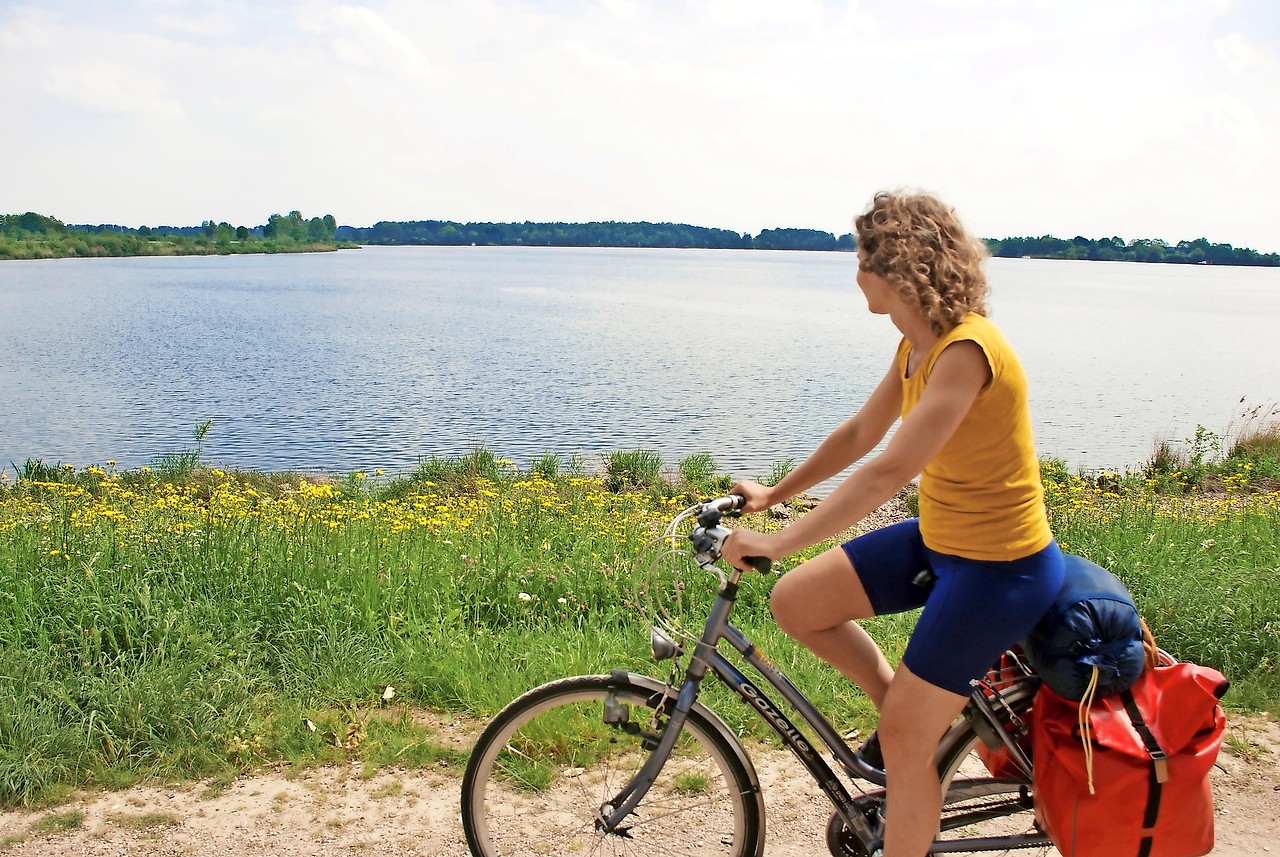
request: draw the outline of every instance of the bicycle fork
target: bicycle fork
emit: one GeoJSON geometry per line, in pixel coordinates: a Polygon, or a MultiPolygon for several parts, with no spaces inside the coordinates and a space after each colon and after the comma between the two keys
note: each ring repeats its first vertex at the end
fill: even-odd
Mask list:
{"type": "MultiPolygon", "coordinates": [[[[626,835],[626,828],[620,827],[653,785],[674,748],[697,698],[701,681],[705,676],[711,659],[718,656],[714,646],[727,622],[737,593],[737,579],[723,583],[709,616],[702,637],[696,647],[686,672],[686,676],[655,746],[642,767],[620,792],[600,807],[595,827],[603,834],[626,835]]],[[[629,719],[625,707],[614,700],[611,705],[607,700],[605,720],[625,729],[629,719]]],[[[656,712],[667,708],[665,698],[656,712]]]]}
{"type": "MultiPolygon", "coordinates": [[[[623,821],[631,814],[653,785],[674,748],[697,695],[697,682],[686,679],[660,735],[644,736],[639,725],[631,723],[627,706],[610,697],[606,699],[604,718],[605,722],[629,732],[634,731],[644,739],[645,748],[651,751],[643,766],[629,782],[613,798],[601,805],[595,825],[599,833],[627,836],[627,828],[622,826],[623,821]]],[[[667,707],[663,701],[661,709],[667,707]]]]}

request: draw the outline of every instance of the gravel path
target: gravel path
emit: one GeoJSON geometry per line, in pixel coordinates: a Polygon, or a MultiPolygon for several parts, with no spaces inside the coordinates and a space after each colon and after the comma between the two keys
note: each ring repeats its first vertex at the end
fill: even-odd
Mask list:
{"type": "MultiPolygon", "coordinates": [[[[220,791],[199,783],[82,795],[57,808],[0,813],[0,852],[9,857],[45,857],[151,855],[159,857],[245,857],[268,854],[289,857],[368,853],[389,853],[427,857],[466,857],[458,811],[459,781],[448,770],[385,770],[367,778],[358,766],[314,768],[291,776],[269,771],[241,778],[220,791]],[[72,813],[82,813],[79,823],[60,833],[55,828],[72,813]]],[[[1265,718],[1233,718],[1228,728],[1232,740],[1225,745],[1213,777],[1217,817],[1217,856],[1280,854],[1276,824],[1280,816],[1280,724],[1265,718]]],[[[759,750],[752,754],[764,787],[768,810],[768,856],[785,857],[826,854],[823,833],[830,810],[826,801],[786,752],[759,750]]],[[[428,720],[438,742],[468,747],[479,725],[435,716],[428,720]]]]}

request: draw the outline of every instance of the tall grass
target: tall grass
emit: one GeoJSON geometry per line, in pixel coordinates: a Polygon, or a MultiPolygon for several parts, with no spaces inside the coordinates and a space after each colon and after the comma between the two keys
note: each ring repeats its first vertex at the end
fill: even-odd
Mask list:
{"type": "Polygon", "coordinates": [[[605,457],[604,466],[605,470],[604,483],[608,490],[617,492],[631,488],[647,488],[657,486],[662,480],[662,460],[659,454],[652,450],[642,449],[638,450],[618,451],[610,453],[605,457]]]}
{"type": "Polygon", "coordinates": [[[200,464],[203,457],[204,440],[212,425],[212,420],[206,420],[194,429],[196,448],[174,453],[164,453],[154,458],[151,464],[162,478],[182,480],[189,478],[200,464]]]}
{"type": "Polygon", "coordinates": [[[761,484],[768,486],[775,486],[794,469],[796,463],[793,457],[773,465],[769,474],[759,477],[758,480],[761,484]]]}
{"type": "Polygon", "coordinates": [[[732,487],[733,479],[719,472],[715,459],[708,453],[696,453],[683,458],[678,464],[678,471],[681,478],[694,492],[709,496],[722,495],[732,487]]]}
{"type": "MultiPolygon", "coordinates": [[[[488,714],[531,685],[554,677],[619,667],[666,675],[648,661],[648,630],[636,606],[634,578],[656,532],[682,505],[726,484],[706,458],[685,459],[670,480],[654,455],[627,455],[600,477],[543,455],[525,471],[483,449],[455,459],[426,459],[407,477],[389,480],[357,473],[334,481],[196,467],[183,479],[170,472],[32,467],[12,483],[0,479],[0,803],[34,802],[82,785],[117,785],[153,777],[222,776],[273,759],[301,762],[357,756],[372,764],[457,758],[414,731],[412,707],[488,714]]],[[[1110,567],[1129,583],[1162,644],[1176,654],[1222,668],[1236,683],[1232,704],[1277,708],[1280,637],[1280,495],[1263,489],[1232,463],[1218,480],[1227,487],[1213,494],[1159,493],[1143,475],[1074,475],[1045,466],[1054,526],[1064,546],[1110,567]]],[[[734,620],[845,728],[869,726],[871,709],[848,683],[778,633],[768,613],[769,578],[749,577],[734,620]]],[[[871,628],[895,659],[914,618],[878,619],[871,628]]],[[[721,698],[721,711],[738,730],[758,728],[749,711],[721,698]]],[[[743,523],[760,528],[780,525],[763,514],[743,523]]]]}

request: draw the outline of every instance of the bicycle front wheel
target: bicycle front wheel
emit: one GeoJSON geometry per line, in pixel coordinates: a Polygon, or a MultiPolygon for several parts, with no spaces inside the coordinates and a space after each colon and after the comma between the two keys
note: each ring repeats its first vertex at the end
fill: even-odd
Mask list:
{"type": "Polygon", "coordinates": [[[484,730],[472,752],[462,784],[462,818],[470,852],[477,857],[509,857],[532,854],[565,855],[723,855],[757,857],[763,852],[764,806],[757,779],[740,745],[713,713],[698,704],[691,713],[674,750],[651,789],[619,830],[607,833],[597,829],[601,806],[612,800],[646,761],[666,722],[662,685],[620,675],[566,678],[532,690],[506,706],[484,730]]]}

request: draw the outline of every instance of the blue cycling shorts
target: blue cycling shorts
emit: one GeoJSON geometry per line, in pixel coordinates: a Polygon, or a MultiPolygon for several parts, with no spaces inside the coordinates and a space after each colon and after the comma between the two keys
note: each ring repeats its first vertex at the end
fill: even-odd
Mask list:
{"type": "Polygon", "coordinates": [[[1006,649],[1023,638],[1050,607],[1063,584],[1063,556],[1055,541],[1034,555],[1011,561],[981,561],[939,553],[924,546],[916,518],[870,532],[842,545],[852,564],[877,615],[924,607],[901,660],[914,674],[938,687],[967,697],[972,691],[970,682],[984,675],[1006,649]],[[930,570],[937,578],[932,587],[919,585],[917,575],[930,570]]]}

